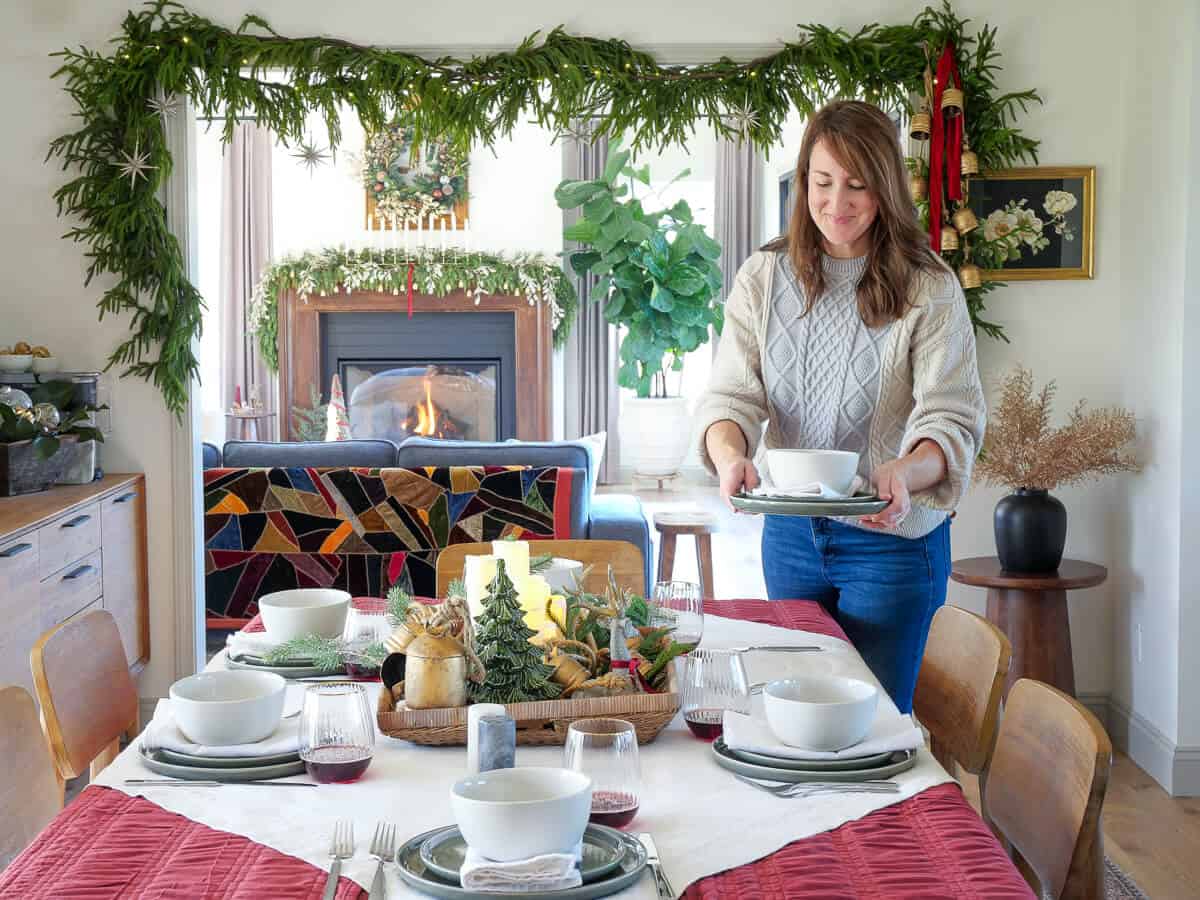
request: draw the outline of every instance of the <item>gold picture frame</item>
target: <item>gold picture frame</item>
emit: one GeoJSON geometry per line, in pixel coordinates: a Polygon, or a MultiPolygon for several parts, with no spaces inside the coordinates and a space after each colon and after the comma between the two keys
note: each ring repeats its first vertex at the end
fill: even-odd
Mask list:
{"type": "Polygon", "coordinates": [[[1037,166],[985,171],[969,179],[967,186],[968,204],[979,220],[979,229],[971,234],[972,243],[981,251],[975,255],[983,258],[984,240],[991,249],[992,259],[977,258],[984,281],[1008,281],[1090,279],[1094,277],[1095,166],[1037,166]],[[1008,242],[1010,257],[999,267],[991,266],[997,245],[1007,232],[1015,236],[1008,242]]]}

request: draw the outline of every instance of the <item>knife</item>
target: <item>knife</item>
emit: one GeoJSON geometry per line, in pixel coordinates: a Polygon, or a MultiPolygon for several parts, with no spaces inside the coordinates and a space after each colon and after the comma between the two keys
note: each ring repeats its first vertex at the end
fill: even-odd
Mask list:
{"type": "Polygon", "coordinates": [[[212,780],[131,779],[125,779],[123,783],[128,786],[172,786],[195,787],[244,786],[272,786],[295,787],[317,787],[317,783],[299,782],[265,781],[225,782],[212,780]]]}
{"type": "Polygon", "coordinates": [[[663,900],[675,900],[676,895],[674,890],[662,868],[659,855],[652,836],[648,833],[638,833],[638,839],[647,852],[648,864],[655,878],[657,894],[663,900]]]}
{"type": "Polygon", "coordinates": [[[747,646],[730,648],[730,652],[744,653],[757,651],[772,652],[820,652],[824,650],[822,647],[813,645],[756,645],[754,646],[747,646]]]}

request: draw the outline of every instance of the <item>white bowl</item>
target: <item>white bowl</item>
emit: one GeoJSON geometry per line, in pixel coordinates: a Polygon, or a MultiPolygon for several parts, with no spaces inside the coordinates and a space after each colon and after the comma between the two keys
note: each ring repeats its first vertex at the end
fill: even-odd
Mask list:
{"type": "Polygon", "coordinates": [[[257,600],[264,627],[270,640],[284,641],[303,636],[314,634],[325,637],[338,637],[342,634],[351,598],[348,592],[332,589],[311,588],[286,590],[265,595],[257,600]]]}
{"type": "Polygon", "coordinates": [[[451,805],[455,819],[468,845],[487,858],[497,861],[519,860],[554,852],[571,853],[582,838],[591,810],[592,780],[579,772],[562,768],[520,767],[485,772],[459,780],[451,787],[451,805]]]}
{"type": "Polygon", "coordinates": [[[784,491],[801,488],[816,482],[822,483],[844,495],[850,491],[858,466],[859,454],[851,451],[792,449],[772,449],[767,451],[768,470],[776,488],[784,491]]]}
{"type": "Polygon", "coordinates": [[[33,358],[31,354],[4,354],[0,356],[0,371],[15,372],[25,372],[30,370],[31,364],[33,358]]]}
{"type": "Polygon", "coordinates": [[[860,742],[871,729],[878,701],[878,688],[867,682],[843,676],[814,674],[770,682],[763,690],[764,706],[769,727],[778,739],[789,746],[812,750],[831,751],[846,749],[860,742]]]}
{"type": "Polygon", "coordinates": [[[58,371],[60,366],[57,357],[32,357],[32,368],[35,373],[53,373],[58,371]]]}
{"type": "Polygon", "coordinates": [[[263,740],[275,732],[280,724],[286,691],[286,679],[273,673],[237,670],[205,672],[184,678],[174,683],[169,690],[172,713],[177,724],[186,737],[199,744],[214,746],[252,743],[263,740]]]}

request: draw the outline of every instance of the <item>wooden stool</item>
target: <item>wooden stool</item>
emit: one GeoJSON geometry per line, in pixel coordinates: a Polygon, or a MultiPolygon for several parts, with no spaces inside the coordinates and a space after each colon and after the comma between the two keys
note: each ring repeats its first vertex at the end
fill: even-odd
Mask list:
{"type": "Polygon", "coordinates": [[[1073,697],[1075,692],[1073,661],[1066,591],[1093,587],[1102,583],[1108,574],[1104,566],[1063,558],[1057,572],[1044,575],[1010,573],[1002,570],[997,557],[977,557],[953,561],[951,577],[954,582],[988,588],[987,618],[1005,633],[1012,645],[1011,663],[1006,680],[1005,694],[1019,678],[1031,678],[1051,685],[1073,697]]]}
{"type": "Polygon", "coordinates": [[[711,538],[711,534],[718,530],[717,520],[714,515],[700,511],[657,512],[653,518],[655,528],[660,533],[660,546],[657,579],[661,581],[672,580],[677,535],[694,535],[699,566],[701,597],[712,598],[714,589],[711,538]]]}

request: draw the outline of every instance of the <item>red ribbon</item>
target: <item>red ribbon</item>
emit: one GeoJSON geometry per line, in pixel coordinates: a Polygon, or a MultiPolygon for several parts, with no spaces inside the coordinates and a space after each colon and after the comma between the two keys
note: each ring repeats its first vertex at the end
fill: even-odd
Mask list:
{"type": "Polygon", "coordinates": [[[407,310],[408,318],[412,319],[413,313],[413,292],[414,270],[414,265],[409,263],[407,273],[407,310]]]}
{"type": "Polygon", "coordinates": [[[961,161],[963,142],[963,116],[958,114],[945,121],[941,106],[944,90],[951,84],[960,89],[962,84],[955,60],[953,43],[947,43],[938,62],[932,101],[930,163],[930,208],[929,225],[931,248],[940,253],[943,201],[943,189],[951,201],[962,199],[961,161]]]}

